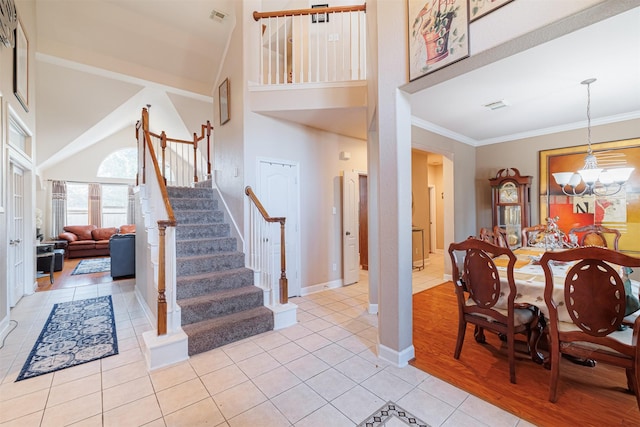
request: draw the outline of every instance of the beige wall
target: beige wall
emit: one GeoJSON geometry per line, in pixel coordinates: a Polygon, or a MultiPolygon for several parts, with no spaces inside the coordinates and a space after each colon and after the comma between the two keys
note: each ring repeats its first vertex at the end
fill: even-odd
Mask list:
{"type": "MultiPolygon", "coordinates": [[[[531,188],[532,198],[531,202],[532,212],[532,224],[544,223],[544,216],[541,221],[539,210],[539,188],[540,184],[539,169],[539,151],[542,150],[583,145],[587,143],[587,135],[585,129],[574,130],[515,141],[478,147],[476,158],[476,191],[478,195],[477,202],[477,228],[491,226],[491,197],[488,179],[494,177],[498,170],[507,167],[513,167],[518,169],[522,175],[529,175],[533,177],[531,188]]],[[[640,119],[636,119],[617,123],[592,127],[592,143],[605,142],[639,137],[640,119]]]]}
{"type": "Polygon", "coordinates": [[[412,238],[412,257],[414,266],[419,265],[422,259],[428,259],[429,237],[429,176],[428,153],[417,150],[412,150],[412,227],[423,229],[424,233],[424,241],[425,253],[422,252],[421,233],[413,233],[412,238]]]}

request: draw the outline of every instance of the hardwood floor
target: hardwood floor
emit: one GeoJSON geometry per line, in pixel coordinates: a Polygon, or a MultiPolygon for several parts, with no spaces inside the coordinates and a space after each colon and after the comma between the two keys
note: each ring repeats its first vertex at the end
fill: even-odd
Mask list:
{"type": "Polygon", "coordinates": [[[75,258],[73,259],[64,259],[63,270],[54,273],[54,284],[50,283],[49,275],[47,274],[37,279],[38,287],[37,292],[59,289],[73,288],[81,286],[92,285],[96,284],[109,283],[114,281],[109,272],[73,275],[71,274],[79,263],[83,258],[75,258]]]}
{"type": "Polygon", "coordinates": [[[516,354],[516,374],[517,384],[510,384],[509,377],[506,347],[495,334],[487,333],[487,343],[483,345],[476,343],[473,336],[473,326],[468,327],[460,359],[456,361],[453,356],[458,326],[456,299],[452,282],[449,282],[413,295],[414,342],[416,357],[410,364],[502,408],[521,418],[541,426],[640,426],[640,413],[634,395],[626,391],[626,376],[624,370],[599,363],[595,368],[579,366],[563,359],[561,363],[558,390],[558,400],[555,404],[548,401],[550,372],[529,360],[523,341],[521,351],[516,354]]]}

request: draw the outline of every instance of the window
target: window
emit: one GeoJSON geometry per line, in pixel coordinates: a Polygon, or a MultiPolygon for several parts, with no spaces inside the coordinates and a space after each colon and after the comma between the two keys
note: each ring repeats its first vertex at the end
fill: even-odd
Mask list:
{"type": "Polygon", "coordinates": [[[106,157],[101,163],[98,169],[97,176],[111,178],[134,179],[136,178],[138,164],[137,163],[137,148],[125,148],[115,152],[106,157]]]}
{"type": "MultiPolygon", "coordinates": [[[[127,223],[128,196],[128,185],[124,184],[100,184],[101,188],[101,227],[118,227],[127,223]]],[[[67,212],[66,225],[89,225],[89,184],[85,183],[81,183],[67,182],[67,212]]]]}
{"type": "Polygon", "coordinates": [[[128,190],[128,186],[124,185],[120,185],[102,184],[102,227],[119,227],[119,226],[127,223],[128,190]]]}
{"type": "Polygon", "coordinates": [[[67,182],[67,214],[66,225],[88,225],[88,184],[84,183],[75,183],[67,182]]]}

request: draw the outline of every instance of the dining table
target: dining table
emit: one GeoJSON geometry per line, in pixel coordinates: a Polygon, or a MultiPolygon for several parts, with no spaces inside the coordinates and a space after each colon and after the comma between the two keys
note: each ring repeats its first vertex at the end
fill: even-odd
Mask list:
{"type": "MultiPolygon", "coordinates": [[[[517,258],[514,270],[514,280],[517,292],[515,299],[516,304],[536,306],[540,313],[541,332],[534,348],[530,349],[532,358],[536,363],[547,364],[546,361],[540,361],[542,356],[538,349],[538,345],[546,333],[545,325],[549,318],[549,311],[544,299],[545,279],[544,273],[539,261],[547,249],[540,247],[521,247],[513,251],[517,258]]],[[[550,266],[552,270],[554,283],[553,298],[557,304],[558,320],[562,322],[573,322],[564,302],[565,298],[564,284],[567,274],[573,263],[551,262],[550,266]]],[[[495,308],[507,309],[508,304],[507,300],[508,288],[506,271],[509,259],[505,256],[501,256],[493,259],[501,279],[502,290],[495,308]]],[[[589,359],[571,359],[576,363],[588,366],[595,366],[595,362],[589,359]]],[[[635,295],[639,295],[640,282],[631,279],[631,288],[635,295]]],[[[630,314],[629,319],[639,314],[630,314]]],[[[633,323],[633,319],[625,323],[633,323]]],[[[564,249],[552,249],[556,250],[566,250],[564,249]]]]}

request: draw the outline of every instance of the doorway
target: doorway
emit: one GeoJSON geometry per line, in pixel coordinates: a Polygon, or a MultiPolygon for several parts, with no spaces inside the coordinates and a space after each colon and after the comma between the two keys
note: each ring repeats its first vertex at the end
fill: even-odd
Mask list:
{"type": "Polygon", "coordinates": [[[10,307],[14,307],[25,293],[26,283],[25,253],[28,243],[25,237],[25,174],[23,169],[11,160],[9,170],[9,186],[8,225],[9,246],[8,255],[8,273],[9,297],[10,307]]]}

